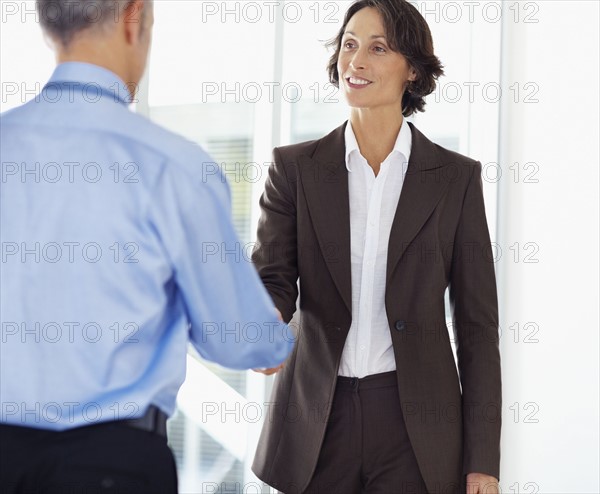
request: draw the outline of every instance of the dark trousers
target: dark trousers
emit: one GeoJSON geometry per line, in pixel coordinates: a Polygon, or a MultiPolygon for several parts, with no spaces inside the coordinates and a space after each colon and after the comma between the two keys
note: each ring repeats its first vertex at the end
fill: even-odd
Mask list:
{"type": "Polygon", "coordinates": [[[108,422],[59,432],[12,426],[0,425],[0,491],[4,494],[114,494],[144,493],[171,494],[177,493],[177,482],[175,462],[165,437],[155,433],[133,428],[120,422],[108,422]]]}
{"type": "Polygon", "coordinates": [[[331,412],[315,473],[305,493],[314,494],[426,494],[427,490],[423,480],[404,424],[399,397],[395,371],[366,377],[362,379],[339,377],[337,383],[331,412]]]}

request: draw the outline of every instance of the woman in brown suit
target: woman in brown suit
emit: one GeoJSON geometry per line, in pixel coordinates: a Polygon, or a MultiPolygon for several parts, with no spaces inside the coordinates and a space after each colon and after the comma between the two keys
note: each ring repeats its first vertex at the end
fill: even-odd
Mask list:
{"type": "Polygon", "coordinates": [[[430,30],[420,13],[405,0],[359,0],[350,7],[342,27],[332,44],[335,49],[329,68],[330,79],[344,94],[351,109],[349,121],[320,140],[276,148],[263,196],[254,262],[283,319],[298,330],[295,351],[282,368],[264,371],[277,374],[271,403],[253,465],[256,475],[284,493],[463,493],[467,483],[472,494],[496,493],[499,470],[501,388],[496,285],[483,199],[480,163],[434,144],[403,118],[424,109],[424,97],[432,92],[443,68],[434,53],[430,30]],[[457,373],[446,323],[444,293],[449,286],[458,359],[457,373]]]}

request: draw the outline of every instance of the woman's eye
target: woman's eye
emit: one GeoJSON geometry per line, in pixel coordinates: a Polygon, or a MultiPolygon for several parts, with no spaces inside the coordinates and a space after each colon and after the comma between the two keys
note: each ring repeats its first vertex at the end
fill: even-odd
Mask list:
{"type": "Polygon", "coordinates": [[[376,46],[375,48],[374,46],[374,51],[378,52],[379,53],[385,53],[386,51],[386,49],[384,47],[380,46],[376,46]]]}
{"type": "Polygon", "coordinates": [[[344,47],[348,49],[352,49],[355,46],[353,42],[349,41],[348,41],[344,43],[344,47]]]}

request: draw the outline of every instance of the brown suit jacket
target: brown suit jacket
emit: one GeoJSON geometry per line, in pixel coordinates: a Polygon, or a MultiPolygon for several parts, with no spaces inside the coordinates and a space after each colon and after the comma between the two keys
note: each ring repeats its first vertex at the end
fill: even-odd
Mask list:
{"type": "MultiPolygon", "coordinates": [[[[387,266],[386,310],[396,359],[399,396],[410,441],[429,492],[456,492],[466,473],[477,472],[499,477],[501,410],[501,385],[497,298],[493,259],[484,207],[480,163],[434,144],[412,125],[412,150],[390,237],[387,266]],[[445,318],[444,293],[449,285],[453,316],[453,328],[458,356],[457,374],[445,318]]],[[[258,477],[286,494],[303,491],[312,477],[323,440],[333,396],[340,359],[351,322],[350,222],[348,182],[345,161],[344,124],[322,139],[275,149],[261,204],[262,212],[258,229],[258,243],[252,256],[260,275],[278,309],[297,332],[296,348],[275,380],[271,402],[252,467],[258,477]],[[298,280],[300,296],[297,310],[298,280]]]]}

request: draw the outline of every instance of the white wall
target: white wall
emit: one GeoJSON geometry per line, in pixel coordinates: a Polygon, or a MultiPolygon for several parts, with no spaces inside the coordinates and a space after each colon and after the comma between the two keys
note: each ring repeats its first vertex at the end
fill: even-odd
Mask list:
{"type": "Polygon", "coordinates": [[[504,174],[499,184],[498,236],[503,255],[497,265],[501,311],[504,405],[501,484],[503,492],[576,493],[599,493],[599,415],[598,400],[599,378],[598,262],[599,182],[599,120],[598,37],[599,3],[595,1],[529,1],[539,9],[534,16],[539,22],[527,23],[505,18],[503,28],[503,87],[530,82],[539,85],[538,103],[513,102],[514,92],[503,98],[501,113],[500,155],[504,174]],[[533,177],[539,183],[524,183],[523,164],[534,161],[540,168],[533,177]],[[517,161],[522,165],[518,184],[509,166],[517,161]],[[518,263],[510,247],[520,242],[518,263]],[[518,323],[521,332],[516,343],[516,331],[508,328],[518,323]],[[540,330],[533,337],[534,326],[523,327],[528,322],[537,324],[540,330]],[[525,343],[524,337],[538,342],[525,343]]]}

